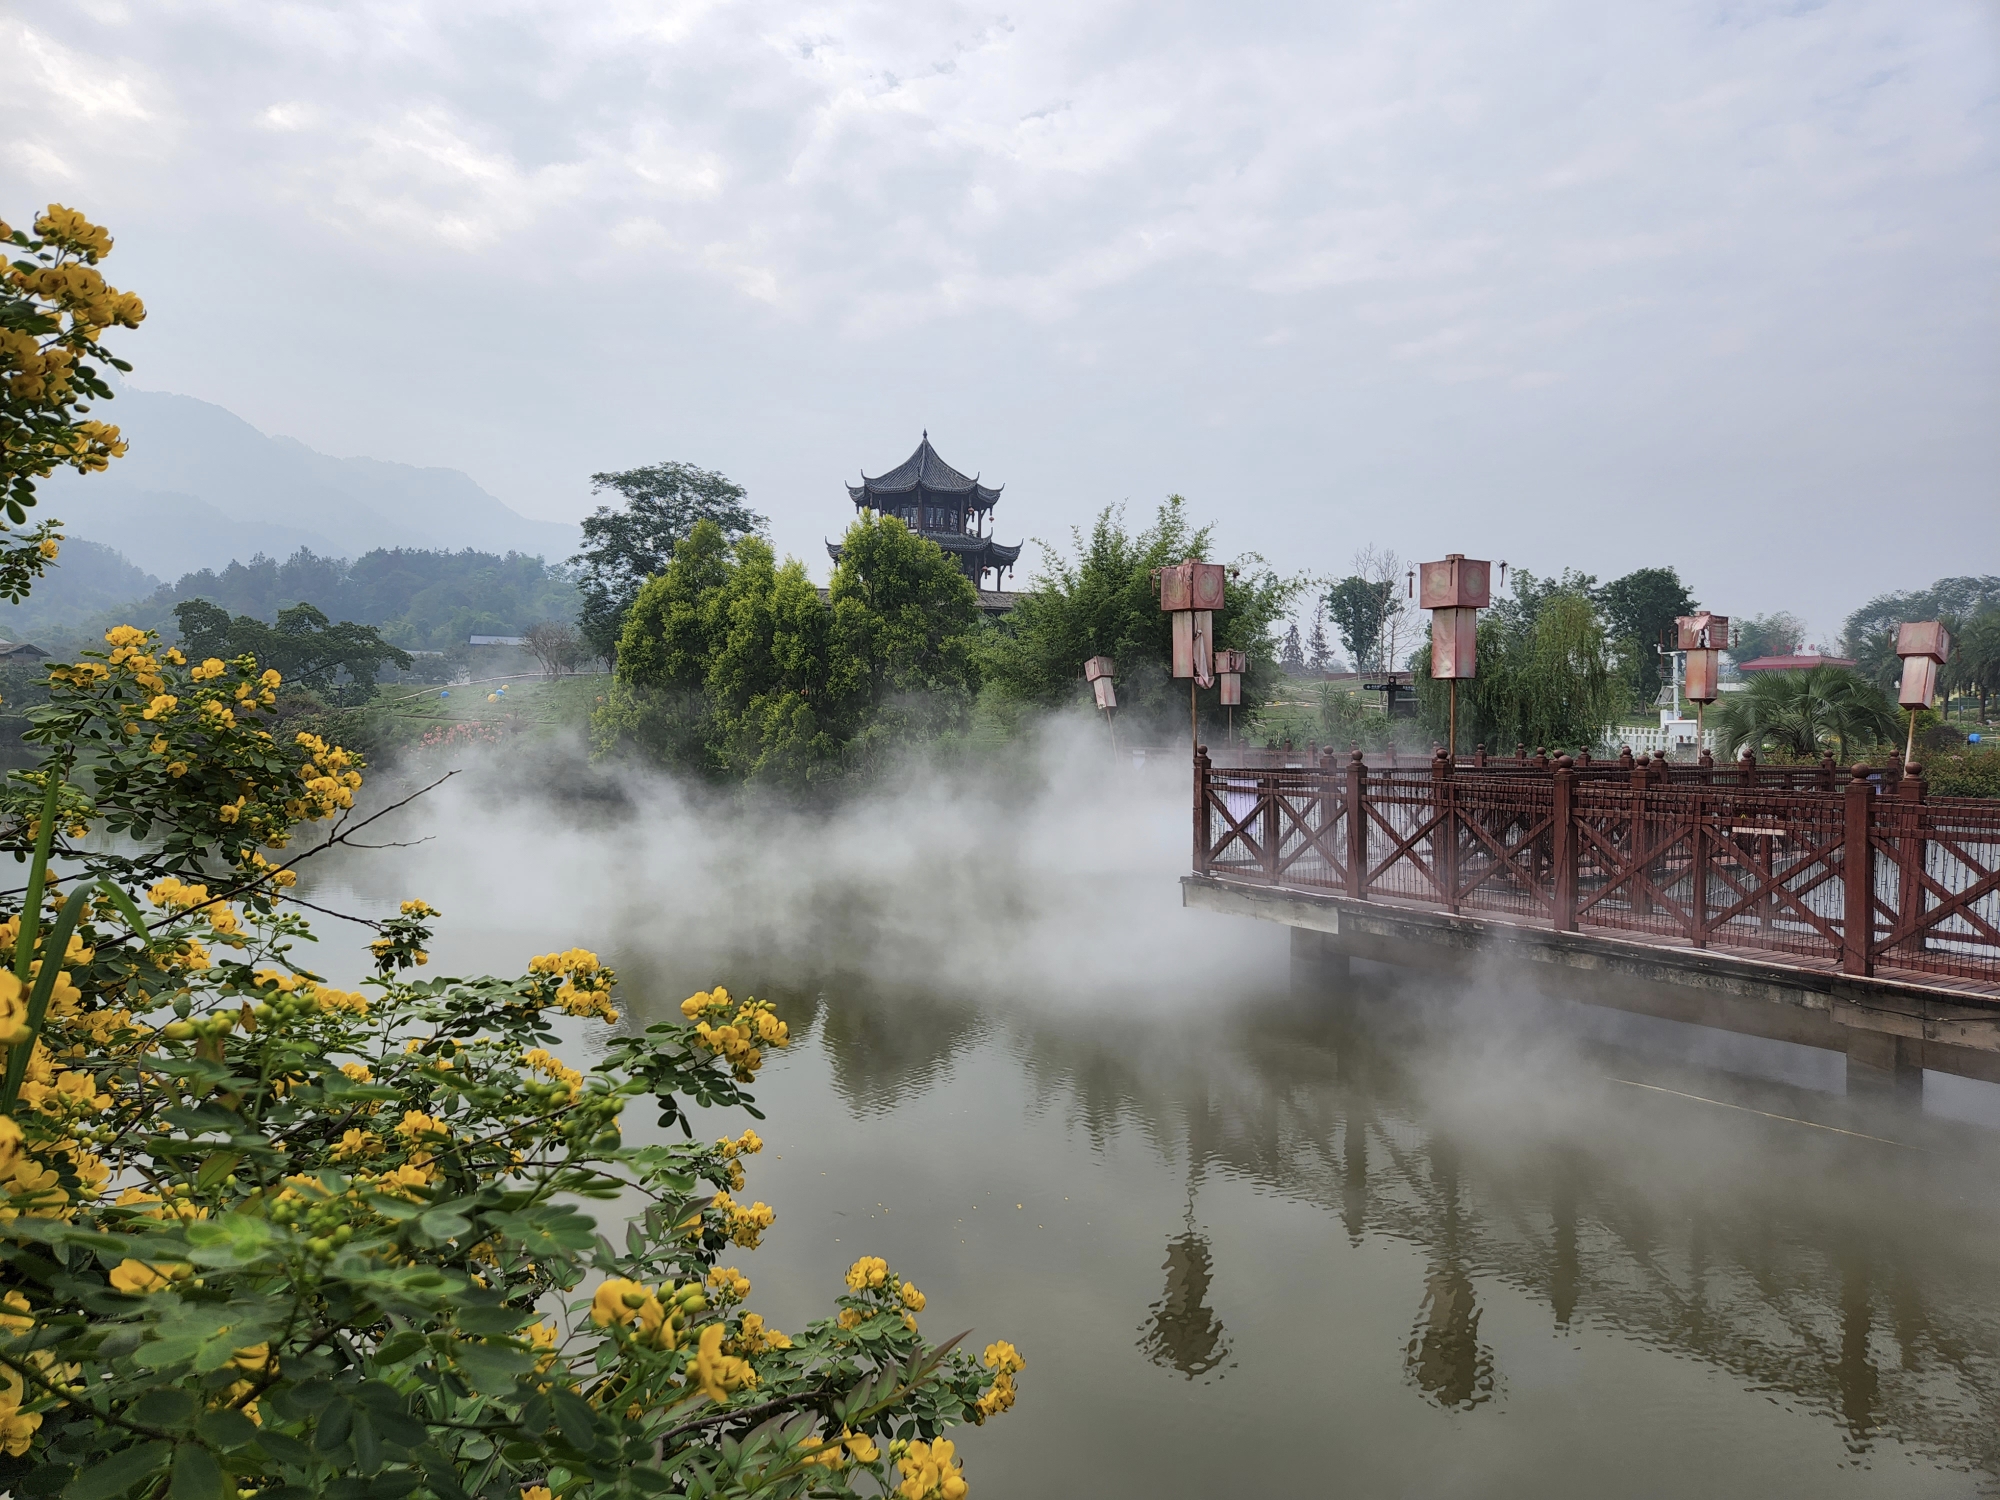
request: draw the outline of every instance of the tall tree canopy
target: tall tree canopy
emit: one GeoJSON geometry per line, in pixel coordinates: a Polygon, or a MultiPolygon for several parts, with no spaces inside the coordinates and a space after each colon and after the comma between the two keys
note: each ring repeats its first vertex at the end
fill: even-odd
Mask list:
{"type": "Polygon", "coordinates": [[[1926,589],[1886,593],[1871,599],[1848,616],[1843,633],[1843,654],[1858,659],[1866,654],[1871,638],[1893,631],[1899,622],[1927,620],[1949,616],[1968,618],[1990,606],[2000,604],[2000,575],[1966,575],[1939,579],[1926,589]]]}
{"type": "MultiPolygon", "coordinates": [[[[1122,509],[1108,507],[1098,515],[1088,536],[1073,531],[1074,551],[1069,557],[1052,555],[984,648],[985,675],[999,691],[1015,700],[1047,706],[1089,701],[1082,673],[1083,663],[1095,655],[1116,660],[1120,714],[1162,729],[1187,725],[1187,685],[1170,678],[1171,620],[1161,611],[1152,573],[1160,567],[1188,559],[1207,560],[1212,548],[1211,528],[1191,525],[1185,499],[1173,494],[1160,507],[1151,525],[1135,533],[1128,530],[1122,509]]],[[[1254,554],[1237,560],[1238,575],[1228,583],[1228,608],[1216,616],[1217,645],[1247,651],[1251,664],[1242,686],[1245,708],[1261,703],[1280,675],[1276,625],[1302,585],[1281,579],[1254,554]]],[[[1216,708],[1216,688],[1201,696],[1206,711],[1216,708]]]]}
{"type": "Polygon", "coordinates": [[[1376,580],[1354,573],[1333,583],[1324,596],[1324,609],[1358,671],[1380,671],[1392,665],[1383,659],[1384,625],[1387,613],[1393,601],[1396,585],[1394,579],[1376,580]]]}
{"type": "Polygon", "coordinates": [[[601,505],[581,523],[585,545],[572,559],[583,598],[579,625],[598,654],[611,657],[620,639],[624,618],[645,581],[664,572],[679,545],[702,519],[714,523],[726,542],[764,530],[766,518],[746,506],[746,491],[721,473],[673,461],[622,471],[592,474],[592,493],[611,491],[622,497],[622,504],[601,505]]]}
{"type": "Polygon", "coordinates": [[[1619,657],[1627,663],[1636,697],[1644,704],[1653,703],[1663,683],[1662,660],[1658,650],[1679,617],[1696,612],[1698,605],[1673,567],[1642,568],[1606,583],[1594,592],[1619,657]]]}
{"type": "Polygon", "coordinates": [[[615,688],[593,727],[600,751],[620,750],[717,779],[755,780],[802,789],[864,774],[904,744],[933,740],[963,728],[979,681],[973,643],[980,626],[977,595],[950,557],[892,517],[862,517],[847,532],[828,598],[824,602],[797,560],[777,564],[769,544],[753,534],[730,540],[714,520],[699,519],[660,575],[641,586],[620,638],[615,688]]]}
{"type": "MultiPolygon", "coordinates": [[[[1630,691],[1614,665],[1611,642],[1588,576],[1574,573],[1549,581],[1523,569],[1514,574],[1513,595],[1482,616],[1478,626],[1478,676],[1459,685],[1459,754],[1481,744],[1509,754],[1516,744],[1573,750],[1598,743],[1630,691]]],[[[1430,678],[1430,646],[1426,642],[1412,658],[1420,717],[1441,742],[1448,736],[1448,684],[1430,678]]]]}
{"type": "Polygon", "coordinates": [[[280,672],[285,682],[348,702],[360,702],[373,695],[378,671],[387,663],[408,670],[413,663],[409,654],[382,640],[377,628],[344,621],[335,624],[315,605],[305,602],[279,612],[275,625],[247,615],[234,616],[205,600],[185,600],[173,610],[180,627],[182,649],[192,659],[213,658],[229,661],[247,655],[280,672]]]}
{"type": "Polygon", "coordinates": [[[1750,661],[1767,656],[1784,656],[1796,653],[1805,641],[1805,624],[1798,616],[1786,611],[1778,611],[1770,614],[1745,617],[1734,623],[1738,639],[1731,653],[1737,661],[1750,661]]]}

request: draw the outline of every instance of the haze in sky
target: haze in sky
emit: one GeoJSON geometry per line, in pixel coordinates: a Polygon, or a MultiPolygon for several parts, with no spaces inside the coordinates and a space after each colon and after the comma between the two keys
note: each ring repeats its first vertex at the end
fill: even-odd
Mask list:
{"type": "Polygon", "coordinates": [[[675,457],[729,472],[815,572],[852,513],[841,482],[899,463],[925,428],[948,461],[1006,487],[996,534],[1053,540],[1120,500],[1141,516],[1171,490],[1219,521],[1225,551],[1259,550],[1285,570],[1341,571],[1362,542],[1599,574],[1674,563],[1705,603],[1737,615],[1790,607],[1826,636],[1861,598],[1953,573],[1999,570],[2000,8],[1976,0],[1650,3],[1014,3],[273,3],[77,1],[0,13],[0,215],[16,223],[58,199],[114,228],[113,281],[143,293],[153,315],[121,343],[141,387],[195,395],[326,452],[461,469],[524,515],[572,522],[590,507],[589,473],[675,457]]]}

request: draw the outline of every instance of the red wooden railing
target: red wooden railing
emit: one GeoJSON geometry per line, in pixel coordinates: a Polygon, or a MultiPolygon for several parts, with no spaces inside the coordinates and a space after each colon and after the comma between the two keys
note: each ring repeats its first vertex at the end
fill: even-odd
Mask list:
{"type": "Polygon", "coordinates": [[[1608,930],[1651,941],[1771,952],[1865,976],[1883,968],[1950,977],[2000,989],[2000,802],[1927,798],[1918,767],[1786,768],[1789,778],[1763,777],[1754,765],[1670,767],[1630,761],[1581,766],[1566,757],[1455,765],[1440,753],[1426,766],[1369,766],[1358,752],[1287,765],[1217,767],[1203,748],[1195,767],[1194,850],[1197,873],[1488,917],[1565,931],[1608,930]]]}

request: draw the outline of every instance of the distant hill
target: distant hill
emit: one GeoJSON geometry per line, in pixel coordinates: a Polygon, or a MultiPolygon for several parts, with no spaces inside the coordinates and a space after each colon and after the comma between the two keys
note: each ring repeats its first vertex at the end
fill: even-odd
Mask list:
{"type": "Polygon", "coordinates": [[[37,516],[60,517],[68,534],[112,544],[155,576],[169,578],[261,554],[287,558],[303,547],[323,556],[352,557],[377,548],[471,549],[498,554],[517,552],[560,563],[577,549],[578,527],[523,518],[459,471],[321,454],[293,439],[267,435],[220,406],[179,395],[126,389],[94,414],[117,423],[130,443],[130,453],[104,473],[81,477],[65,470],[40,484],[37,516]]]}
{"type": "Polygon", "coordinates": [[[386,640],[410,650],[453,651],[464,647],[472,634],[520,635],[542,620],[574,620],[581,600],[565,568],[530,555],[378,548],[350,561],[300,550],[281,562],[264,555],[186,574],[163,585],[107,547],[73,538],[64,541],[60,558],[21,606],[0,605],[0,639],[30,641],[65,658],[82,649],[100,649],[103,630],[117,623],[159,630],[168,641],[179,638],[173,607],[184,600],[203,599],[228,611],[273,622],[279,611],[301,601],[315,604],[332,618],[379,626],[386,640]]]}

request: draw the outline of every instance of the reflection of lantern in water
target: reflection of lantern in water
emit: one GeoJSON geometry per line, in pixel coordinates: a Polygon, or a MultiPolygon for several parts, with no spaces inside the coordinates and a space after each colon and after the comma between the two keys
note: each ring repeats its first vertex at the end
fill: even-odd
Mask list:
{"type": "Polygon", "coordinates": [[[1434,1263],[1407,1350],[1406,1369],[1419,1388],[1439,1405],[1449,1408],[1470,1408],[1492,1398],[1495,1380],[1493,1354],[1478,1341],[1480,1316],[1472,1281],[1462,1265],[1455,1151],[1443,1141],[1434,1141],[1430,1151],[1433,1183],[1443,1211],[1434,1263]]]}
{"type": "Polygon", "coordinates": [[[1184,1233],[1168,1241],[1165,1264],[1166,1284],[1163,1298],[1150,1307],[1151,1316],[1142,1329],[1138,1346],[1154,1364],[1180,1371],[1189,1379],[1215,1371],[1230,1354],[1225,1328],[1205,1302],[1213,1276],[1211,1252],[1204,1238],[1195,1230],[1191,1197],[1184,1233]]]}

